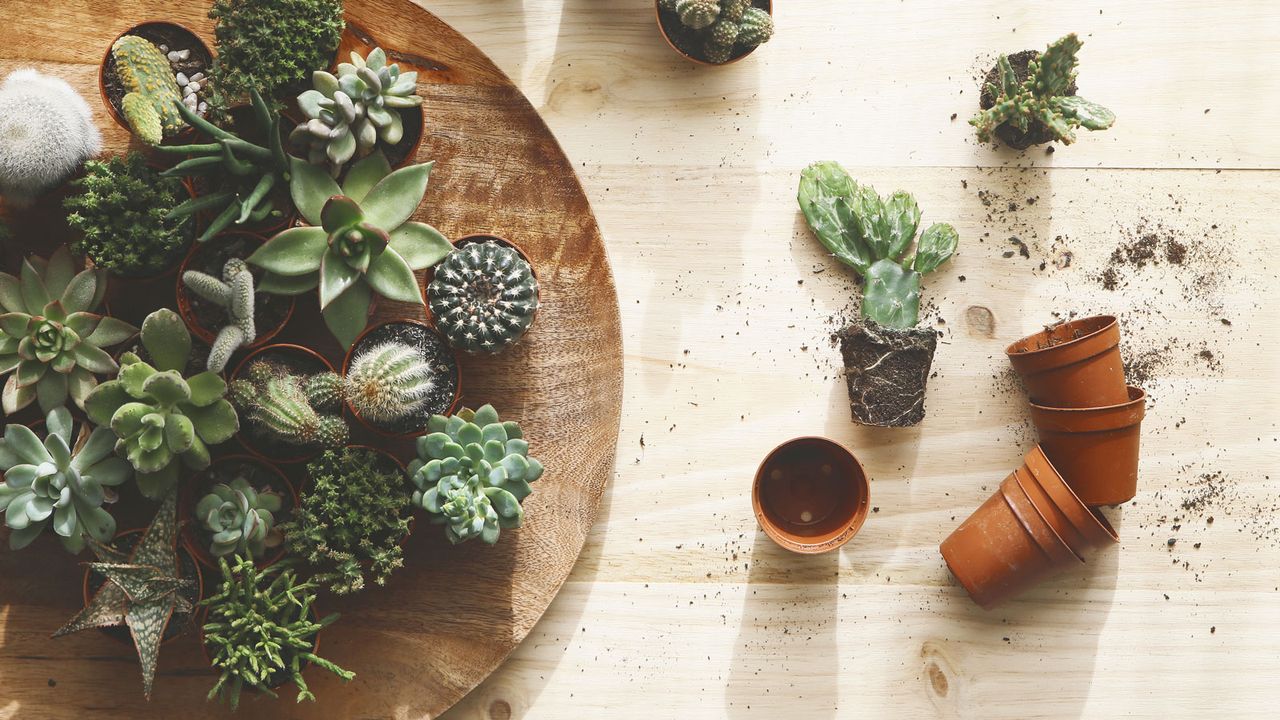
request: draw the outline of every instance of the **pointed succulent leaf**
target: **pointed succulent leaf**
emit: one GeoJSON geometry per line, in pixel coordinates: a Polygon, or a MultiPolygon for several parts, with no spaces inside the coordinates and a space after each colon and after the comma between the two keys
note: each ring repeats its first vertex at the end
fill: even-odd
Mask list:
{"type": "Polygon", "coordinates": [[[420,304],[424,304],[422,293],[413,270],[405,260],[393,249],[388,248],[373,261],[365,277],[368,283],[378,294],[391,300],[420,304]]]}
{"type": "Polygon", "coordinates": [[[334,300],[357,282],[361,281],[361,273],[338,256],[334,249],[330,247],[326,251],[322,260],[320,271],[319,300],[321,309],[325,308],[334,300]]]}
{"type": "Polygon", "coordinates": [[[345,292],[333,299],[322,313],[326,325],[343,348],[350,348],[367,324],[372,298],[369,286],[365,283],[355,283],[345,292]]]}
{"type": "Polygon", "coordinates": [[[391,168],[384,154],[380,151],[376,151],[356,162],[348,171],[342,186],[342,194],[358,203],[362,202],[370,190],[384,178],[391,173],[391,168]]]}
{"type": "Polygon", "coordinates": [[[343,194],[335,180],[322,168],[297,157],[291,157],[290,162],[290,193],[295,206],[309,225],[321,226],[321,211],[328,199],[334,196],[343,194]]]}
{"type": "Polygon", "coordinates": [[[320,268],[321,260],[328,244],[328,234],[322,227],[306,226],[290,228],[276,235],[250,255],[247,262],[282,276],[298,276],[316,272],[320,268]]]}
{"type": "Polygon", "coordinates": [[[421,222],[409,221],[390,232],[389,247],[401,256],[412,270],[422,270],[435,265],[442,260],[453,250],[453,246],[441,233],[431,226],[421,222]]]}
{"type": "Polygon", "coordinates": [[[137,335],[139,331],[137,327],[111,316],[102,316],[84,340],[90,344],[100,347],[109,347],[125,341],[137,335]]]}
{"type": "Polygon", "coordinates": [[[330,198],[323,207],[321,212],[322,226],[327,233],[332,234],[340,230],[360,223],[364,218],[361,208],[353,199],[339,194],[330,198]]]}
{"type": "Polygon", "coordinates": [[[910,244],[914,238],[921,218],[921,213],[913,196],[903,191],[895,191],[885,203],[886,218],[888,223],[890,243],[886,257],[897,258],[910,244]]]}
{"type": "Polygon", "coordinates": [[[394,171],[377,183],[360,203],[368,223],[389,232],[403,224],[416,210],[421,203],[426,191],[429,177],[434,163],[429,163],[410,165],[394,171]]]}

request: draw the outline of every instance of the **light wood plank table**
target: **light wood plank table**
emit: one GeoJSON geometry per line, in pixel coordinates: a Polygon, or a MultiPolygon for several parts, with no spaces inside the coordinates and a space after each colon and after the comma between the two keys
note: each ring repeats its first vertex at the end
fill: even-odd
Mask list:
{"type": "Polygon", "coordinates": [[[437,0],[430,8],[471,38],[523,87],[577,165],[605,233],[619,287],[626,351],[626,398],[616,477],[578,567],[545,617],[505,666],[449,713],[448,718],[867,718],[1274,717],[1280,641],[1280,367],[1269,347],[1280,338],[1276,214],[1280,209],[1280,85],[1274,67],[1280,8],[1275,3],[1142,0],[1100,3],[784,0],[777,4],[778,35],[752,57],[729,68],[694,68],[662,44],[647,0],[437,0]],[[1072,311],[1118,313],[1124,323],[1125,351],[1150,392],[1138,499],[1113,513],[1124,542],[1091,564],[989,614],[977,609],[949,577],[936,546],[1012,469],[1035,438],[1002,350],[1012,340],[1072,311]],[[793,201],[800,169],[817,159],[836,159],[882,192],[910,189],[930,222],[952,221],[962,234],[958,257],[924,282],[930,320],[943,332],[927,397],[927,420],[915,430],[875,430],[851,424],[831,333],[853,310],[854,276],[822,253],[793,201]],[[763,538],[751,514],[748,489],[758,461],[781,439],[823,433],[854,447],[871,475],[873,512],[861,533],[836,555],[792,557],[763,538]],[[977,108],[977,78],[1001,51],[1040,48],[1070,30],[1084,38],[1079,93],[1116,110],[1117,126],[1052,152],[1012,153],[978,145],[966,120],[977,108]],[[1148,234],[1188,246],[1185,263],[1119,264],[1114,291],[1101,281],[1114,251],[1148,234]]]}

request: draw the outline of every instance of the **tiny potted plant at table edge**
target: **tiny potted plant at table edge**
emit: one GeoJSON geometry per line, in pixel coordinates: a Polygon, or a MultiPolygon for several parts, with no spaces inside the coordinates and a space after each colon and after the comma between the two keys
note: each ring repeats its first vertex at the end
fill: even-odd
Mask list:
{"type": "Polygon", "coordinates": [[[101,149],[101,136],[93,121],[91,110],[83,98],[65,81],[30,68],[21,68],[8,74],[0,85],[0,195],[10,207],[21,208],[29,206],[41,196],[59,186],[88,160],[97,155],[101,149]]]}
{"type": "Polygon", "coordinates": [[[914,198],[903,190],[883,199],[869,186],[856,183],[837,162],[818,162],[803,170],[797,195],[800,207],[814,235],[837,259],[853,268],[864,279],[861,319],[838,332],[843,357],[853,420],[864,424],[895,427],[912,426],[923,420],[925,388],[938,337],[933,329],[918,327],[921,278],[950,258],[958,243],[958,234],[950,224],[935,223],[922,232],[914,250],[908,253],[922,216],[914,198]]]}
{"type": "Polygon", "coordinates": [[[713,65],[722,65],[745,56],[772,37],[774,30],[773,20],[768,9],[772,3],[756,3],[751,0],[655,0],[660,29],[671,46],[687,58],[713,65]]]}
{"type": "Polygon", "coordinates": [[[1076,54],[1083,44],[1073,32],[1051,44],[1044,53],[1026,50],[1009,57],[1002,54],[986,76],[980,98],[981,111],[968,122],[977,128],[979,141],[988,142],[994,134],[1014,149],[1020,149],[1056,140],[1068,145],[1075,141],[1074,127],[1083,127],[1089,130],[1101,130],[1111,127],[1116,118],[1111,110],[1076,95],[1076,54]]]}

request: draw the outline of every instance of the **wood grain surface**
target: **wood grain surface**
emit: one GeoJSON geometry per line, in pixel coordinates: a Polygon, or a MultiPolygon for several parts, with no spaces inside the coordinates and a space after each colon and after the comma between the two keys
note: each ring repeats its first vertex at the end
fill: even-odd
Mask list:
{"type": "MultiPolygon", "coordinates": [[[[622,393],[620,324],[614,285],[599,229],[572,167],[529,101],[475,46],[429,13],[405,0],[351,0],[347,5],[350,38],[371,37],[419,72],[420,92],[425,98],[427,134],[417,160],[436,160],[426,201],[414,216],[454,238],[477,232],[497,234],[518,242],[532,258],[542,280],[542,306],[535,329],[521,344],[496,358],[462,358],[464,401],[473,406],[493,401],[505,418],[521,420],[534,453],[549,469],[526,504],[526,523],[493,548],[474,543],[451,549],[439,528],[420,523],[406,550],[406,564],[387,585],[346,599],[321,598],[322,609],[342,612],[343,620],[323,634],[323,654],[358,674],[347,686],[316,671],[307,675],[322,703],[296,705],[287,689],[280,702],[246,697],[239,716],[341,718],[434,717],[456,702],[500,663],[531,629],[568,575],[597,513],[602,493],[612,475],[622,393]]],[[[53,540],[19,553],[0,552],[0,718],[58,718],[219,717],[228,713],[204,697],[215,680],[194,638],[185,638],[163,649],[153,702],[144,703],[133,649],[92,631],[53,641],[48,638],[80,605],[81,568],[53,540]]],[[[70,81],[91,102],[109,154],[125,151],[130,137],[111,121],[97,94],[97,62],[114,37],[139,21],[164,18],[212,37],[204,0],[26,3],[0,3],[0,76],[28,63],[70,81]]],[[[27,249],[47,252],[67,237],[57,221],[57,197],[26,211],[10,214],[17,242],[4,250],[7,271],[27,249]]],[[[151,307],[172,303],[175,275],[150,281],[117,282],[109,298],[114,312],[138,321],[151,307]]],[[[305,298],[278,342],[298,342],[318,349],[340,368],[343,354],[325,331],[312,298],[305,298]]],[[[375,311],[375,321],[424,315],[411,305],[384,303],[375,311]]],[[[145,506],[117,509],[122,527],[145,524],[145,506]]],[[[387,446],[378,437],[357,428],[352,441],[387,446]]],[[[392,448],[407,460],[412,445],[401,443],[392,448]]],[[[224,453],[241,451],[233,441],[218,449],[224,453]]]]}

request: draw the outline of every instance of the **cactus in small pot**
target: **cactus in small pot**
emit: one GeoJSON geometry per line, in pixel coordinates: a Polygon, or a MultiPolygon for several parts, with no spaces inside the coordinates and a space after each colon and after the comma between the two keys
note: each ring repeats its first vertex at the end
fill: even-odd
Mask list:
{"type": "Polygon", "coordinates": [[[543,476],[543,465],[528,455],[529,446],[518,423],[501,421],[491,404],[476,410],[464,409],[454,416],[432,416],[429,426],[432,433],[417,439],[417,458],[407,467],[415,488],[411,502],[426,511],[432,524],[445,524],[446,537],[454,544],[477,538],[490,545],[497,542],[501,530],[520,528],[524,515],[521,503],[532,491],[530,484],[543,476]]]}
{"type": "Polygon", "coordinates": [[[247,477],[239,474],[228,482],[215,484],[209,492],[198,501],[195,511],[195,519],[209,539],[209,553],[215,557],[237,555],[254,559],[262,559],[267,549],[281,546],[284,534],[276,527],[276,520],[283,507],[283,494],[268,487],[255,488],[247,477]]]}
{"type": "Polygon", "coordinates": [[[93,121],[91,110],[82,97],[64,80],[25,67],[11,72],[0,85],[0,194],[11,207],[25,207],[50,190],[60,185],[87,161],[101,151],[101,136],[93,121]]]}
{"type": "Polygon", "coordinates": [[[189,291],[222,308],[226,312],[227,324],[220,328],[211,347],[206,367],[211,371],[219,373],[223,371],[232,354],[238,349],[252,343],[256,336],[254,299],[255,295],[254,278],[245,261],[238,258],[230,258],[224,265],[222,277],[218,278],[199,271],[189,270],[183,274],[182,281],[189,291]]]}
{"type": "Polygon", "coordinates": [[[1104,107],[1076,95],[1076,55],[1083,43],[1073,32],[1050,44],[1044,53],[1025,51],[1009,57],[1002,54],[984,82],[980,101],[981,111],[968,122],[976,128],[980,142],[989,142],[994,134],[1017,150],[1055,140],[1067,145],[1075,141],[1074,128],[1083,127],[1091,131],[1109,128],[1116,119],[1114,113],[1104,107]]]}
{"type": "Polygon", "coordinates": [[[112,46],[110,52],[115,64],[116,73],[125,89],[121,104],[123,115],[135,135],[150,145],[159,145],[165,137],[172,136],[186,126],[178,109],[182,97],[169,62],[157,46],[145,39],[134,35],[122,35],[112,46]]]}
{"type": "Polygon", "coordinates": [[[803,170],[798,193],[799,205],[813,233],[837,260],[853,268],[864,281],[861,313],[863,320],[839,331],[853,418],[860,423],[884,426],[911,426],[923,419],[925,386],[937,340],[934,330],[918,327],[921,278],[950,258],[958,243],[958,234],[951,225],[936,223],[924,230],[912,249],[921,214],[914,198],[902,190],[882,199],[871,187],[855,182],[837,162],[818,162],[803,170]]]}
{"type": "Polygon", "coordinates": [[[342,400],[343,379],[333,373],[322,373],[308,377],[295,375],[276,363],[258,359],[250,365],[244,377],[231,382],[230,399],[244,417],[248,427],[264,437],[297,446],[331,448],[340,447],[348,441],[349,429],[339,413],[342,400]]]}
{"type": "Polygon", "coordinates": [[[373,346],[357,356],[347,371],[344,383],[344,395],[355,411],[368,421],[378,424],[392,423],[410,415],[427,401],[434,386],[434,372],[428,360],[415,348],[401,342],[389,341],[373,346]]]}
{"type": "Polygon", "coordinates": [[[225,397],[227,385],[219,375],[208,370],[189,377],[183,375],[191,348],[191,337],[178,315],[171,310],[161,309],[150,314],[143,322],[141,341],[152,362],[146,362],[134,352],[123,353],[118,377],[96,387],[85,400],[85,410],[93,423],[109,426],[117,437],[116,451],[127,458],[137,472],[138,485],[145,496],[160,498],[178,482],[181,465],[193,470],[202,470],[210,465],[209,447],[229,440],[240,429],[236,411],[225,397]]]}
{"type": "Polygon", "coordinates": [[[531,266],[515,249],[492,241],[467,244],[451,253],[439,266],[428,289],[429,306],[439,328],[453,347],[469,352],[495,353],[515,343],[527,332],[539,307],[539,286],[531,266]]]}
{"type": "Polygon", "coordinates": [[[773,19],[768,11],[753,4],[752,0],[658,0],[659,19],[672,43],[687,55],[714,64],[723,64],[752,50],[770,39],[774,31],[773,19]]]}
{"type": "Polygon", "coordinates": [[[113,454],[115,437],[108,428],[90,429],[82,424],[78,428],[67,408],[59,407],[48,413],[45,425],[47,434],[43,441],[28,427],[14,423],[7,424],[0,442],[0,469],[4,474],[0,487],[0,511],[5,511],[5,521],[10,530],[10,548],[16,550],[26,547],[44,530],[51,527],[69,552],[78,553],[84,549],[87,539],[106,544],[115,536],[116,522],[102,506],[116,501],[115,487],[132,477],[132,469],[127,462],[113,454]]]}
{"type": "Polygon", "coordinates": [[[33,256],[26,258],[18,277],[0,272],[0,375],[9,374],[1,395],[4,414],[12,414],[37,401],[42,411],[46,413],[64,405],[68,397],[81,407],[98,382],[96,374],[113,374],[119,369],[116,361],[103,348],[114,346],[133,337],[139,329],[117,319],[93,312],[101,305],[106,289],[105,273],[88,268],[76,274],[68,249],[63,245],[47,260],[33,256]]]}

